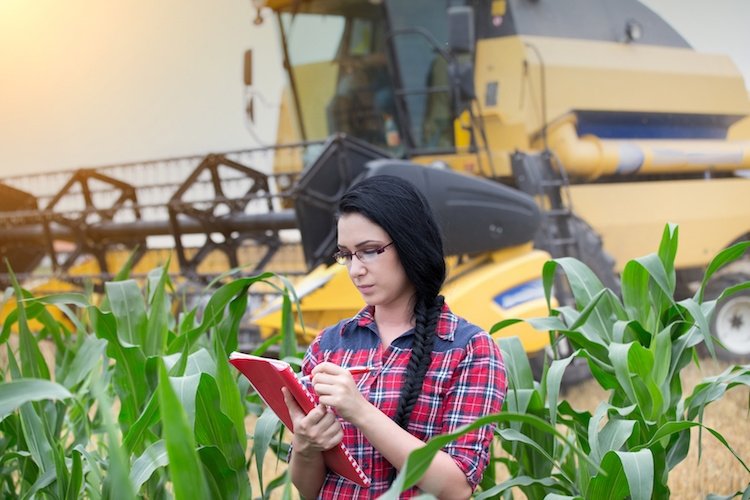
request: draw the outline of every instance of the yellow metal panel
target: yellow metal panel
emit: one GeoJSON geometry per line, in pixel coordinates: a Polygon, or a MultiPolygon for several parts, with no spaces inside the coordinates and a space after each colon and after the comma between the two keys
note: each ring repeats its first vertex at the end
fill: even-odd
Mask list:
{"type": "Polygon", "coordinates": [[[679,250],[676,257],[676,267],[704,266],[720,250],[750,230],[750,178],[722,179],[576,185],[570,188],[574,211],[595,228],[602,236],[605,249],[615,257],[617,270],[622,270],[627,260],[652,253],[658,246],[665,224],[670,222],[679,224],[679,250]]]}
{"type": "Polygon", "coordinates": [[[742,120],[736,123],[729,129],[727,138],[730,140],[750,140],[750,115],[742,120]]]}
{"type": "MultiPolygon", "coordinates": [[[[523,318],[542,317],[547,315],[546,301],[542,298],[522,303],[512,308],[502,309],[493,299],[498,294],[535,279],[540,279],[542,266],[550,258],[546,252],[531,250],[530,246],[521,246],[516,248],[501,251],[494,253],[494,260],[461,275],[446,285],[443,290],[446,300],[455,313],[478,325],[488,331],[499,321],[512,318],[523,318]]],[[[548,345],[548,337],[546,333],[536,331],[525,323],[519,323],[499,332],[497,336],[518,336],[527,352],[536,352],[548,345]]]]}
{"type": "Polygon", "coordinates": [[[336,86],[336,80],[340,65],[331,60],[320,62],[294,66],[294,74],[296,87],[299,94],[299,102],[307,107],[302,108],[302,114],[307,140],[320,140],[326,138],[329,134],[326,112],[326,104],[331,102],[336,86]]]}
{"type": "Polygon", "coordinates": [[[477,46],[477,86],[480,101],[486,113],[498,115],[503,124],[525,123],[529,134],[537,133],[543,123],[543,110],[549,122],[575,109],[744,115],[750,113],[750,103],[742,76],[728,56],[700,53],[688,49],[543,37],[508,37],[480,41],[477,46]],[[497,82],[497,104],[488,106],[485,93],[489,82],[497,82]],[[546,109],[542,110],[542,91],[546,100],[546,109]],[[545,75],[543,86],[542,67],[545,75]]]}

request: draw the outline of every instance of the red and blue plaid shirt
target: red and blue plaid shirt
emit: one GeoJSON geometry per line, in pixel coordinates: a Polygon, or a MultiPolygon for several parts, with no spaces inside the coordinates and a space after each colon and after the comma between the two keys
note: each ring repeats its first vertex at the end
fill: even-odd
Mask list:
{"type": "MultiPolygon", "coordinates": [[[[507,387],[505,368],[499,349],[491,337],[478,327],[453,314],[446,305],[443,309],[437,325],[437,335],[430,365],[426,374],[423,386],[410,418],[408,431],[425,442],[435,436],[448,433],[481,417],[501,410],[507,387]]],[[[366,399],[391,418],[395,415],[414,337],[413,329],[394,340],[388,348],[383,349],[374,320],[374,308],[367,306],[354,317],[324,330],[308,348],[301,371],[307,376],[317,364],[327,361],[343,366],[371,366],[372,372],[354,376],[360,391],[366,399]]],[[[343,442],[372,482],[369,488],[363,488],[329,471],[319,495],[321,499],[375,498],[389,489],[394,468],[362,435],[352,424],[340,419],[344,434],[343,442]]],[[[465,474],[471,486],[476,487],[489,461],[489,447],[494,431],[494,425],[488,425],[466,434],[443,448],[465,474]]],[[[402,493],[402,498],[410,498],[422,493],[416,486],[402,493]]]]}

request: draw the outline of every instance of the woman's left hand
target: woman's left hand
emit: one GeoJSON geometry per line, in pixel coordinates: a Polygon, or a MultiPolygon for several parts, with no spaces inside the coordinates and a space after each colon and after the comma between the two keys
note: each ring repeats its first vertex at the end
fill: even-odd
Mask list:
{"type": "Polygon", "coordinates": [[[339,416],[347,421],[352,422],[353,417],[362,411],[369,403],[360,393],[351,374],[347,369],[332,363],[325,362],[316,366],[312,371],[312,383],[320,403],[334,408],[339,416]]]}

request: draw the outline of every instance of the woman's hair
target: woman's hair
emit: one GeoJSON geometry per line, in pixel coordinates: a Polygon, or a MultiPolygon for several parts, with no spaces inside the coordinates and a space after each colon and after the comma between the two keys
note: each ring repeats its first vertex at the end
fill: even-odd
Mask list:
{"type": "Polygon", "coordinates": [[[339,214],[359,213],[386,231],[392,240],[407,277],[415,289],[415,333],[411,355],[394,420],[405,430],[421,389],[426,372],[430,364],[438,320],[443,304],[443,297],[438,295],[445,279],[446,272],[441,233],[427,202],[420,192],[409,182],[395,176],[381,175],[367,178],[351,187],[339,201],[339,214]]]}

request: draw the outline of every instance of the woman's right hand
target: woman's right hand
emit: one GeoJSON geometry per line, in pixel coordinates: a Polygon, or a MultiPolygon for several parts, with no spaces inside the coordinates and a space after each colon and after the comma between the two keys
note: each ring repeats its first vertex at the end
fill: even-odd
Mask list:
{"type": "Polygon", "coordinates": [[[293,447],[296,453],[307,455],[318,453],[338,445],[343,438],[343,430],[335,415],[324,405],[318,405],[306,415],[299,406],[286,388],[282,388],[285,402],[289,411],[293,426],[293,447]]]}

